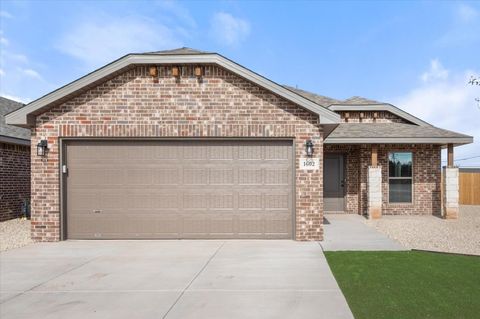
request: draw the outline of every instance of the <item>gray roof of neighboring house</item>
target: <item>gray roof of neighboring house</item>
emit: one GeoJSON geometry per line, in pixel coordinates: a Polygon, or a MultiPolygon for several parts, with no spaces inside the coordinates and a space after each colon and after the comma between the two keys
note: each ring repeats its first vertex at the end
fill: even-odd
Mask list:
{"type": "Polygon", "coordinates": [[[458,144],[464,144],[473,142],[473,137],[432,126],[421,126],[412,124],[396,123],[343,123],[338,125],[336,129],[329,135],[325,141],[327,143],[376,143],[380,144],[397,143],[418,143],[441,144],[451,143],[458,144]]]}
{"type": "Polygon", "coordinates": [[[0,142],[5,142],[14,144],[29,145],[30,143],[30,130],[11,125],[7,125],[5,122],[5,115],[18,109],[24,106],[24,104],[5,98],[0,96],[0,142]]]}

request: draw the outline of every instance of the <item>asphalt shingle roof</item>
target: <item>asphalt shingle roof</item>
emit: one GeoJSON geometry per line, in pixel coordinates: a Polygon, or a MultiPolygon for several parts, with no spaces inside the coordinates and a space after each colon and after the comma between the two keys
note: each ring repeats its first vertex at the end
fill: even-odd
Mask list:
{"type": "Polygon", "coordinates": [[[167,55],[172,55],[191,54],[206,54],[211,53],[213,52],[202,51],[186,47],[181,47],[183,48],[177,48],[177,49],[158,51],[148,52],[142,53],[144,54],[148,54],[167,55]]]}
{"type": "Polygon", "coordinates": [[[371,105],[384,104],[384,103],[374,100],[358,96],[354,96],[344,100],[335,99],[333,98],[317,94],[297,88],[292,87],[284,84],[284,87],[296,93],[301,95],[306,98],[311,100],[316,103],[322,105],[320,106],[328,107],[331,105],[371,105]]]}
{"type": "Polygon", "coordinates": [[[341,104],[354,105],[364,105],[379,104],[383,104],[383,102],[376,101],[376,100],[369,99],[362,97],[358,96],[354,96],[342,101],[341,100],[341,104]]]}
{"type": "Polygon", "coordinates": [[[287,85],[282,85],[286,88],[310,100],[324,107],[327,107],[332,104],[336,104],[341,103],[341,101],[328,97],[320,95],[300,89],[292,87],[287,85]]]}
{"type": "Polygon", "coordinates": [[[337,127],[328,137],[329,139],[340,138],[409,138],[468,138],[470,136],[431,126],[422,126],[400,123],[340,123],[337,127]]]}
{"type": "Polygon", "coordinates": [[[18,127],[11,125],[7,125],[5,121],[5,115],[18,109],[24,106],[24,104],[2,97],[0,97],[0,136],[3,136],[15,138],[27,140],[30,140],[30,130],[28,129],[18,127]]]}

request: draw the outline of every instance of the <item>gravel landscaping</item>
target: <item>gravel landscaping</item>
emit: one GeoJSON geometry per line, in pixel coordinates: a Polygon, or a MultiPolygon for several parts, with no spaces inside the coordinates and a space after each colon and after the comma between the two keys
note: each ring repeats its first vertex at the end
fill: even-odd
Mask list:
{"type": "Polygon", "coordinates": [[[30,220],[22,219],[7,220],[9,221],[0,222],[0,251],[3,251],[24,246],[25,246],[33,242],[30,237],[30,220]]]}
{"type": "Polygon", "coordinates": [[[416,249],[455,253],[480,255],[480,206],[461,206],[458,220],[446,220],[433,216],[384,216],[378,220],[366,220],[365,223],[373,227],[391,238],[396,240],[409,249],[416,249]]]}

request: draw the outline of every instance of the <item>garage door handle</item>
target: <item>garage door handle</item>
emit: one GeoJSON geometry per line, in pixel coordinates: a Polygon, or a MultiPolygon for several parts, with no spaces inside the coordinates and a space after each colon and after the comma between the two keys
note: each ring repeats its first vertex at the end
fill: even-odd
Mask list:
{"type": "Polygon", "coordinates": [[[93,213],[101,213],[101,210],[93,210],[93,213]]]}

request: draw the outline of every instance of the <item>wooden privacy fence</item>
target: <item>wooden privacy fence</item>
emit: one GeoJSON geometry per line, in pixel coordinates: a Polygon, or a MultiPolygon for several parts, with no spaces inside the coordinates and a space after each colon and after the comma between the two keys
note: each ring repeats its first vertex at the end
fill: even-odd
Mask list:
{"type": "Polygon", "coordinates": [[[463,205],[480,205],[480,168],[459,168],[459,203],[463,205]]]}

